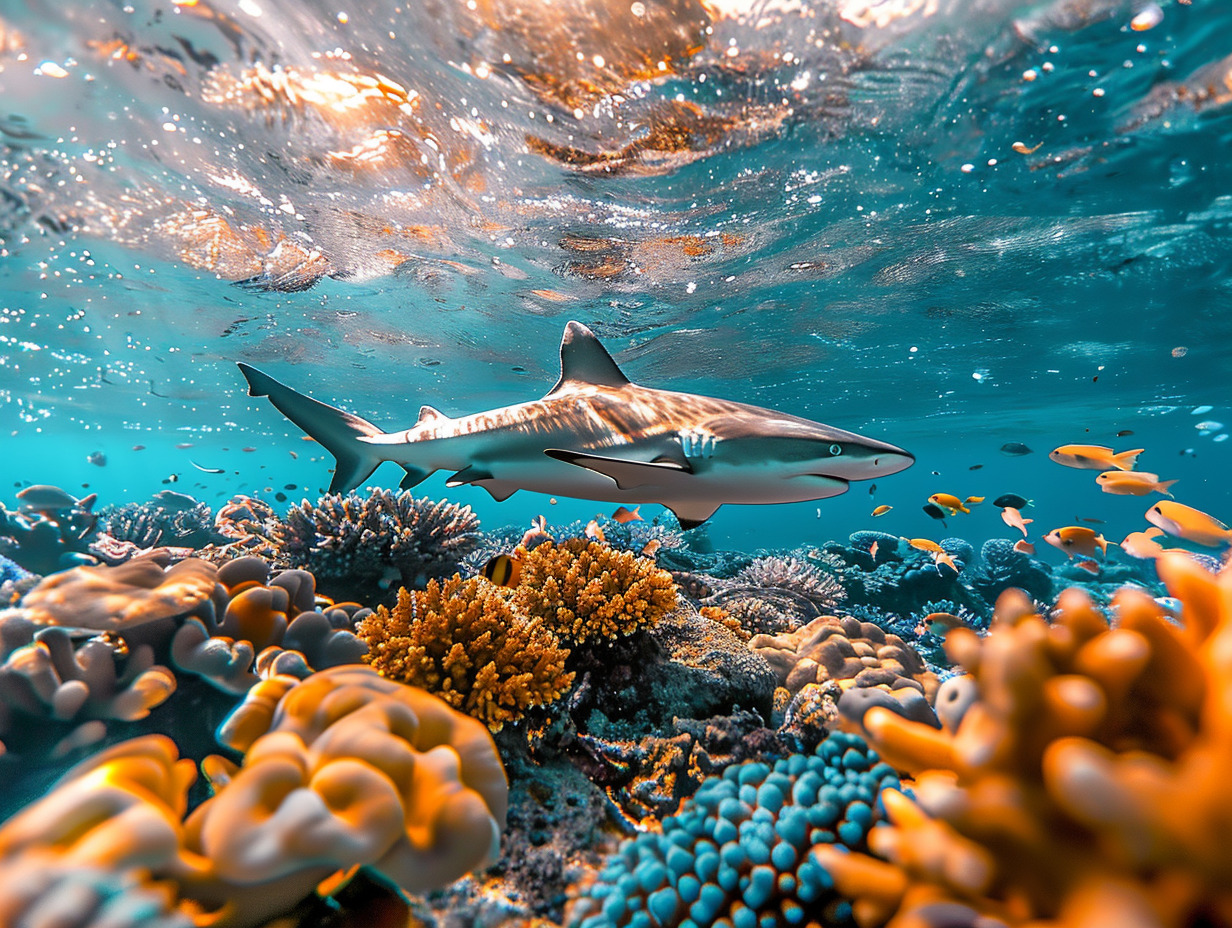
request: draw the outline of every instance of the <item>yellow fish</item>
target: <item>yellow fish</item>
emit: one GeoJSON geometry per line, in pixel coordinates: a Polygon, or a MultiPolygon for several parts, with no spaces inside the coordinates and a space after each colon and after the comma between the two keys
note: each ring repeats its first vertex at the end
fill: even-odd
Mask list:
{"type": "Polygon", "coordinates": [[[944,509],[948,509],[951,515],[955,515],[959,512],[970,513],[970,506],[982,502],[984,498],[971,496],[964,501],[951,494],[937,493],[929,496],[929,502],[944,509]]]}
{"type": "Polygon", "coordinates": [[[910,546],[919,550],[931,553],[944,553],[944,549],[937,543],[931,540],[924,538],[916,538],[907,540],[910,546]]]}
{"type": "Polygon", "coordinates": [[[872,517],[879,517],[891,511],[893,507],[889,505],[879,505],[871,513],[872,517]]]}
{"type": "Polygon", "coordinates": [[[1103,472],[1097,475],[1096,481],[1103,491],[1109,494],[1142,496],[1157,492],[1171,498],[1170,488],[1177,480],[1160,481],[1158,475],[1146,472],[1126,471],[1114,471],[1103,472]]]}
{"type": "Polygon", "coordinates": [[[1145,449],[1137,449],[1116,453],[1110,448],[1103,446],[1074,444],[1057,447],[1049,455],[1050,459],[1065,466],[1080,469],[1089,469],[1102,471],[1115,470],[1130,471],[1136,466],[1137,458],[1145,449]]]}
{"type": "Polygon", "coordinates": [[[1133,557],[1140,559],[1153,559],[1159,556],[1164,550],[1161,544],[1154,539],[1165,534],[1163,530],[1154,525],[1144,531],[1130,533],[1121,543],[1123,551],[1133,557]]]}
{"type": "Polygon", "coordinates": [[[511,587],[516,585],[520,577],[521,565],[520,559],[507,554],[501,554],[493,557],[485,564],[482,570],[482,575],[489,581],[495,585],[503,587],[511,587]]]}
{"type": "Polygon", "coordinates": [[[1067,526],[1056,529],[1044,536],[1044,541],[1065,552],[1068,558],[1072,559],[1075,553],[1088,557],[1093,557],[1097,548],[1102,554],[1106,554],[1107,542],[1102,535],[1097,534],[1093,529],[1080,526],[1067,526]]]}
{"type": "Polygon", "coordinates": [[[1165,500],[1155,504],[1146,513],[1147,520],[1169,534],[1208,547],[1215,547],[1232,543],[1232,531],[1224,523],[1201,511],[1179,503],[1165,500]]]}

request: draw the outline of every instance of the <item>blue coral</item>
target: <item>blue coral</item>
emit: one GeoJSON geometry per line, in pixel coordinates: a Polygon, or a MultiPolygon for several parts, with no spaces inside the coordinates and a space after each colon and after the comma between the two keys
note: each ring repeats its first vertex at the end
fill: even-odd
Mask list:
{"type": "Polygon", "coordinates": [[[879,814],[878,794],[885,787],[899,787],[898,777],[858,736],[833,732],[811,755],[795,754],[771,764],[758,761],[733,766],[706,781],[679,814],[664,820],[661,833],[645,833],[625,842],[578,901],[570,917],[574,928],[695,928],[721,924],[739,928],[768,928],[817,922],[832,925],[851,924],[850,904],[833,890],[830,876],[813,858],[809,848],[818,843],[838,843],[852,849],[861,847],[879,814]]]}
{"type": "Polygon", "coordinates": [[[990,539],[983,544],[981,551],[981,566],[971,582],[972,588],[989,604],[994,604],[1001,592],[1010,587],[1021,588],[1037,601],[1049,601],[1052,594],[1052,581],[1048,566],[1013,548],[1014,542],[1003,539],[990,539]]]}

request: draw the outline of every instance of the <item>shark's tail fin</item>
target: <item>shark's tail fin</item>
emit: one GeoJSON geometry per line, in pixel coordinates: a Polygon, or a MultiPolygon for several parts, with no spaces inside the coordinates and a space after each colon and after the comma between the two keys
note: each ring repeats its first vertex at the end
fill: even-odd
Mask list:
{"type": "Polygon", "coordinates": [[[335,457],[336,465],[329,492],[346,492],[361,484],[383,460],[378,447],[360,440],[384,434],[378,427],[359,417],[313,399],[290,388],[262,372],[244,363],[238,363],[239,368],[247,380],[250,396],[268,396],[274,406],[335,457]]]}

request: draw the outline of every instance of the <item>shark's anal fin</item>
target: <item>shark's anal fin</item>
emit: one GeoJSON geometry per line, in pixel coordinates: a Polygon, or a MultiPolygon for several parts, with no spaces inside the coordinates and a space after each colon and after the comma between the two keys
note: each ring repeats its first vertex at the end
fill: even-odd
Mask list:
{"type": "Polygon", "coordinates": [[[640,462],[560,449],[545,449],[545,454],[559,461],[584,468],[608,477],[613,480],[621,490],[662,483],[664,476],[693,473],[687,465],[676,461],[662,459],[651,462],[640,462]]]}
{"type": "Polygon", "coordinates": [[[495,501],[502,502],[510,497],[519,488],[508,483],[497,480],[488,468],[471,464],[450,476],[446,481],[446,487],[455,487],[465,485],[472,485],[479,486],[488,491],[495,501]]]}
{"type": "Polygon", "coordinates": [[[412,467],[407,465],[402,465],[405,471],[405,475],[399,485],[400,489],[406,490],[414,487],[424,480],[428,476],[428,472],[421,469],[412,467]]]}
{"type": "Polygon", "coordinates": [[[673,511],[683,530],[689,530],[702,524],[710,518],[719,507],[720,503],[702,500],[691,500],[686,502],[664,503],[665,506],[673,511]]]}

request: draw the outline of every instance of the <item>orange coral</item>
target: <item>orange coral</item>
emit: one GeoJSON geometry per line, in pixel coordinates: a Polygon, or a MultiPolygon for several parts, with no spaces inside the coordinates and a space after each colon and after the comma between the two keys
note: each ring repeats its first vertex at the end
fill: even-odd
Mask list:
{"type": "Polygon", "coordinates": [[[513,597],[514,605],[531,615],[541,617],[565,639],[579,642],[601,637],[612,638],[654,625],[677,606],[677,593],[670,573],[655,566],[654,561],[583,538],[574,538],[561,543],[547,542],[522,555],[521,579],[513,597]]]}
{"type": "Polygon", "coordinates": [[[927,926],[977,923],[1085,928],[1098,925],[1171,926],[1232,923],[1232,860],[1224,843],[1232,828],[1232,804],[1226,787],[1232,775],[1232,569],[1214,577],[1184,553],[1166,553],[1157,562],[1159,573],[1183,607],[1179,628],[1147,593],[1124,587],[1114,599],[1115,629],[1079,589],[1063,592],[1051,624],[1036,614],[1022,594],[1011,590],[1000,598],[990,636],[958,628],[947,635],[946,652],[969,672],[942,685],[937,704],[942,732],[872,707],[862,723],[884,759],[915,774],[915,801],[894,790],[882,794],[892,827],[875,830],[868,843],[885,861],[818,848],[814,852],[842,890],[858,899],[854,912],[860,925],[927,926]]]}
{"type": "Polygon", "coordinates": [[[496,587],[478,578],[464,581],[457,575],[441,584],[432,579],[424,591],[401,590],[393,612],[383,607],[357,625],[357,634],[369,643],[367,661],[385,677],[424,688],[497,732],[508,721],[520,719],[528,707],[545,705],[559,698],[572,685],[574,674],[563,669],[569,653],[539,617],[526,616],[513,609],[496,587]]]}

